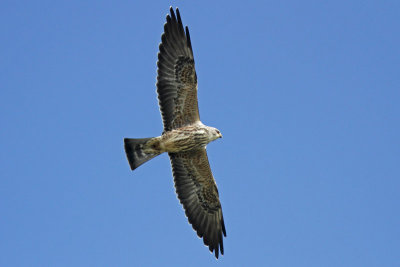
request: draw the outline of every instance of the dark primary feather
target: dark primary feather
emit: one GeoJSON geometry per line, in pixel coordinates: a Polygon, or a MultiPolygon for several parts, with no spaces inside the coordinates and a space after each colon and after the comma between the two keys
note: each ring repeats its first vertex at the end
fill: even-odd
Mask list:
{"type": "Polygon", "coordinates": [[[164,26],[164,32],[161,37],[162,41],[159,47],[158,61],[157,90],[161,114],[163,119],[164,131],[167,131],[187,125],[199,120],[199,116],[197,98],[197,78],[195,70],[192,47],[188,28],[186,26],[186,35],[181,19],[180,14],[178,9],[176,9],[176,16],[171,6],[170,13],[166,18],[167,22],[164,26]]]}
{"type": "Polygon", "coordinates": [[[222,235],[226,236],[226,232],[224,222],[218,191],[209,164],[207,154],[205,149],[200,149],[187,152],[175,153],[169,153],[171,161],[176,191],[179,199],[183,206],[187,217],[193,228],[197,233],[199,237],[203,237],[204,244],[208,246],[210,251],[215,253],[217,259],[219,255],[219,250],[224,255],[223,240],[222,235]]]}

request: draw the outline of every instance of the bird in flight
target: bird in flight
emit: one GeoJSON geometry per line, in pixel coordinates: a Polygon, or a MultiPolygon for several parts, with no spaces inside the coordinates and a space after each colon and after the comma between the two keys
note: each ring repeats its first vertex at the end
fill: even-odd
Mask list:
{"type": "Polygon", "coordinates": [[[184,30],[178,7],[175,14],[171,7],[164,26],[164,32],[161,37],[162,42],[159,46],[157,78],[157,90],[160,110],[163,121],[164,130],[161,136],[150,138],[135,139],[129,138],[124,138],[124,144],[126,155],[132,171],[140,165],[161,154],[167,152],[170,158],[177,196],[182,204],[189,222],[200,238],[202,237],[205,245],[209,247],[210,252],[214,252],[216,258],[224,252],[222,235],[226,236],[226,232],[218,190],[209,163],[206,150],[206,144],[223,137],[219,130],[205,125],[200,121],[197,96],[197,78],[188,26],[184,30]]]}

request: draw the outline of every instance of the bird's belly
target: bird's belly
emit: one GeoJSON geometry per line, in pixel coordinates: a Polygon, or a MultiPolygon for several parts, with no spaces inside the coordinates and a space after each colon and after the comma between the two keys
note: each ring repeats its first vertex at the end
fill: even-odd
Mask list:
{"type": "Polygon", "coordinates": [[[180,152],[188,151],[205,147],[209,143],[207,134],[204,130],[200,129],[193,130],[195,129],[180,128],[166,133],[161,137],[161,141],[163,149],[167,152],[175,153],[180,152]]]}

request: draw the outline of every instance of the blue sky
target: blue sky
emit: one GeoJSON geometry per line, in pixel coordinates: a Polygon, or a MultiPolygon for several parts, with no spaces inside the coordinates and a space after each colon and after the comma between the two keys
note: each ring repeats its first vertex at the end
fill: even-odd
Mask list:
{"type": "Polygon", "coordinates": [[[0,240],[0,266],[208,266],[400,266],[400,232],[399,200],[400,176],[400,40],[400,1],[169,1],[40,1],[3,1],[0,6],[0,240]],[[162,155],[131,172],[123,150],[123,137],[154,137],[163,131],[155,92],[156,60],[163,25],[170,5],[179,6],[184,24],[190,28],[199,84],[199,105],[202,122],[220,129],[224,138],[208,145],[210,164],[218,184],[226,225],[225,254],[217,262],[191,228],[175,195],[168,155],[162,155]]]}

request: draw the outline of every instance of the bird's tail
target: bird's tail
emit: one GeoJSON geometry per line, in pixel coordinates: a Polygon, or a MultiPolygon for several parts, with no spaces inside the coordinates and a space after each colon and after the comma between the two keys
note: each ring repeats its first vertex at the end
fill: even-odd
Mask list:
{"type": "Polygon", "coordinates": [[[132,171],[144,163],[157,156],[162,153],[157,149],[157,142],[156,138],[146,138],[138,139],[124,138],[124,143],[125,151],[132,171]]]}

